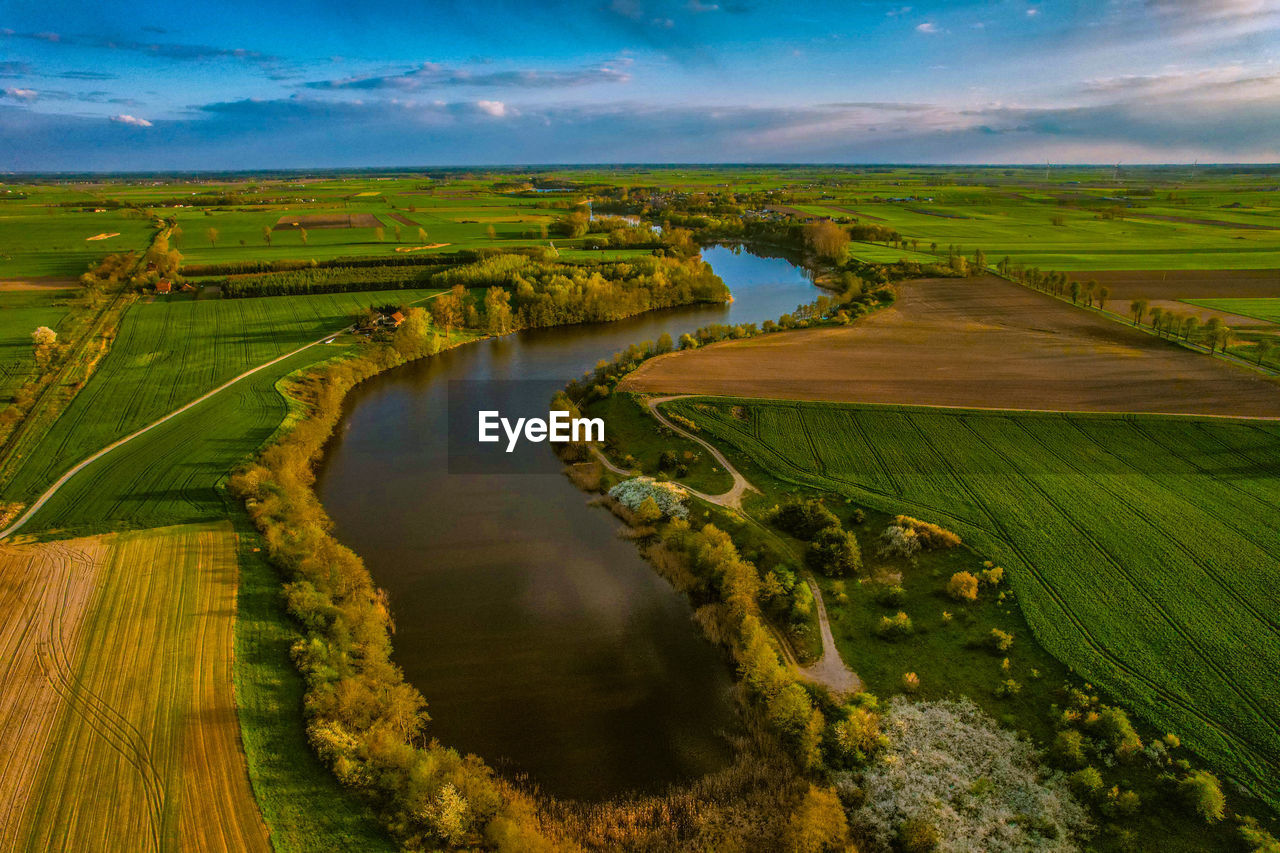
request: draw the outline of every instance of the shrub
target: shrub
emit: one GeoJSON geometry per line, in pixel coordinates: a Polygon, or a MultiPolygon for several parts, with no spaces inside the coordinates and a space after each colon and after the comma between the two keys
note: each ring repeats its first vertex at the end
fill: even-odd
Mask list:
{"type": "Polygon", "coordinates": [[[949,580],[947,587],[948,594],[955,600],[972,602],[976,600],[978,592],[978,580],[972,573],[965,571],[960,571],[953,574],[949,580]]]}
{"type": "Polygon", "coordinates": [[[999,629],[992,628],[990,635],[990,644],[995,651],[1000,653],[1007,652],[1011,647],[1014,639],[1012,635],[999,629]]]}
{"type": "Polygon", "coordinates": [[[918,676],[915,672],[908,672],[903,675],[902,683],[904,691],[910,694],[918,692],[920,685],[920,680],[918,676]]]}
{"type": "Polygon", "coordinates": [[[898,584],[882,588],[876,597],[877,603],[883,606],[896,608],[901,606],[905,599],[905,590],[898,584]]]}
{"type": "Polygon", "coordinates": [[[1068,729],[1060,731],[1056,735],[1050,750],[1050,754],[1055,764],[1059,767],[1066,770],[1073,770],[1083,767],[1086,761],[1084,751],[1084,739],[1080,732],[1068,729]]]}
{"type": "Polygon", "coordinates": [[[999,684],[994,692],[997,698],[1004,698],[1018,694],[1021,689],[1020,683],[1013,679],[1007,679],[999,684]]]}
{"type": "Polygon", "coordinates": [[[776,508],[770,516],[769,521],[780,529],[803,540],[811,540],[822,530],[829,527],[839,527],[839,519],[820,501],[815,499],[791,501],[776,508]]]}
{"type": "Polygon", "coordinates": [[[999,586],[1003,580],[1004,572],[1003,567],[995,566],[983,570],[980,574],[981,583],[993,587],[999,586]]]}
{"type": "Polygon", "coordinates": [[[1134,791],[1121,789],[1117,786],[1113,786],[1107,793],[1102,807],[1105,814],[1112,817],[1121,818],[1131,818],[1139,812],[1141,804],[1140,796],[1134,791]]]}
{"type": "Polygon", "coordinates": [[[831,576],[839,577],[857,574],[862,568],[861,553],[855,537],[838,526],[831,526],[819,531],[809,546],[806,556],[806,560],[811,568],[831,576]]]}
{"type": "Polygon", "coordinates": [[[1099,771],[1093,767],[1086,767],[1071,774],[1069,781],[1071,787],[1077,795],[1084,799],[1095,800],[1103,789],[1104,783],[1099,771]]]}
{"type": "Polygon", "coordinates": [[[879,555],[887,557],[898,557],[910,560],[920,551],[922,546],[919,538],[912,530],[896,525],[888,525],[881,535],[881,544],[879,548],[879,555]]]}
{"type": "Polygon", "coordinates": [[[1042,774],[1033,746],[1005,730],[969,700],[922,702],[895,697],[890,703],[883,722],[890,741],[861,776],[865,803],[852,815],[880,847],[893,847],[904,821],[926,821],[936,829],[938,849],[1004,853],[1074,849],[1074,841],[1090,829],[1087,814],[1059,776],[1042,774]]]}
{"type": "Polygon", "coordinates": [[[896,849],[904,853],[930,853],[938,848],[941,840],[937,828],[928,820],[922,817],[914,817],[903,821],[898,828],[896,838],[896,849]]]}
{"type": "Polygon", "coordinates": [[[875,631],[878,636],[887,640],[896,640],[912,634],[913,628],[912,621],[906,612],[900,611],[892,617],[888,616],[882,617],[875,631]]]}
{"type": "Polygon", "coordinates": [[[958,535],[937,525],[904,515],[895,516],[894,524],[912,532],[916,535],[925,549],[944,549],[958,546],[963,542],[958,535]]]}
{"type": "Polygon", "coordinates": [[[859,765],[865,763],[874,753],[885,745],[886,741],[881,729],[881,717],[869,707],[847,706],[843,718],[831,725],[829,738],[839,762],[848,765],[859,765]]]}
{"type": "Polygon", "coordinates": [[[685,518],[688,513],[683,501],[683,493],[679,487],[668,483],[660,483],[651,478],[642,476],[622,481],[613,487],[608,494],[632,512],[638,512],[647,501],[651,501],[664,517],[685,518]]]}
{"type": "Polygon", "coordinates": [[[1088,724],[1093,734],[1113,749],[1118,757],[1128,759],[1143,749],[1143,744],[1127,715],[1122,709],[1104,706],[1088,718],[1088,724]]]}
{"type": "Polygon", "coordinates": [[[848,846],[848,825],[844,810],[834,789],[810,785],[808,792],[791,817],[785,834],[784,849],[798,853],[820,853],[824,851],[846,850],[848,846]]]}
{"type": "Polygon", "coordinates": [[[1225,799],[1218,779],[1211,773],[1205,770],[1198,770],[1190,773],[1178,783],[1178,793],[1187,806],[1207,822],[1212,823],[1222,819],[1225,812],[1225,799]]]}

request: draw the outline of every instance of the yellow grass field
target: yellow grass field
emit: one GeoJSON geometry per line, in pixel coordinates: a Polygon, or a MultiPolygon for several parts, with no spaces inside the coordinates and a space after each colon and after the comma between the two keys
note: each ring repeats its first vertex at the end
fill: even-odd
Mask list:
{"type": "Polygon", "coordinates": [[[0,795],[0,850],[61,850],[132,851],[190,850],[267,851],[271,847],[251,790],[239,733],[232,684],[232,660],[238,571],[233,528],[225,523],[180,526],[49,543],[0,547],[0,795]]]}

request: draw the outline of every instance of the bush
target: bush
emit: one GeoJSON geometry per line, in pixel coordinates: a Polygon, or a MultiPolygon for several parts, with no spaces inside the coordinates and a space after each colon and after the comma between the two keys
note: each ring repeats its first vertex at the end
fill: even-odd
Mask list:
{"type": "Polygon", "coordinates": [[[900,607],[905,600],[906,595],[903,587],[896,585],[885,587],[877,594],[876,599],[877,603],[883,606],[895,608],[900,607]]]}
{"type": "Polygon", "coordinates": [[[815,499],[790,501],[778,507],[770,516],[769,521],[780,529],[800,539],[811,540],[822,530],[829,527],[839,527],[839,519],[820,501],[815,499]]]}
{"type": "Polygon", "coordinates": [[[1073,791],[1083,799],[1093,801],[1098,797],[1103,789],[1104,783],[1099,771],[1093,767],[1086,767],[1071,774],[1069,778],[1069,783],[1073,791]]]}
{"type": "Polygon", "coordinates": [[[894,520],[895,525],[913,532],[920,541],[923,548],[928,549],[945,549],[958,546],[963,543],[958,535],[937,525],[919,520],[905,515],[898,515],[894,520]]]}
{"type": "Polygon", "coordinates": [[[882,532],[879,554],[886,557],[898,557],[909,560],[914,559],[915,555],[921,550],[922,544],[919,538],[912,530],[896,525],[890,525],[882,532]]]}
{"type": "Polygon", "coordinates": [[[999,586],[1003,580],[1004,572],[1003,567],[995,566],[983,570],[980,574],[981,582],[985,585],[993,587],[999,586]]]}
{"type": "Polygon", "coordinates": [[[1225,799],[1218,779],[1211,773],[1205,770],[1198,770],[1190,773],[1178,783],[1178,794],[1187,806],[1207,822],[1212,823],[1222,819],[1225,812],[1225,799]]]}
{"type": "Polygon", "coordinates": [[[888,616],[882,617],[875,630],[876,634],[883,639],[893,641],[910,635],[913,630],[912,619],[904,612],[900,611],[892,617],[888,616]]]}
{"type": "Polygon", "coordinates": [[[990,635],[990,644],[995,651],[1001,653],[1008,651],[1011,647],[1014,639],[1012,635],[999,629],[992,629],[990,635]]]}
{"type": "Polygon", "coordinates": [[[850,817],[863,825],[880,848],[894,847],[904,821],[929,822],[937,831],[939,849],[1004,853],[1074,849],[1079,838],[1090,829],[1087,814],[1057,774],[1044,775],[1033,746],[1005,730],[969,700],[925,702],[896,697],[890,701],[883,728],[890,736],[888,745],[862,775],[864,805],[850,817]]]}
{"type": "Polygon", "coordinates": [[[820,853],[824,851],[839,851],[848,849],[848,825],[844,810],[834,789],[810,785],[808,792],[793,814],[787,827],[784,848],[795,853],[820,853]]]}
{"type": "Polygon", "coordinates": [[[903,675],[902,683],[903,689],[906,693],[913,694],[919,691],[920,684],[920,680],[918,676],[915,672],[908,672],[903,675]]]}
{"type": "Polygon", "coordinates": [[[955,600],[972,602],[976,600],[978,592],[978,580],[972,573],[965,571],[960,571],[953,574],[949,580],[947,587],[948,594],[955,600]]]}
{"type": "Polygon", "coordinates": [[[933,823],[923,817],[907,818],[900,824],[897,831],[895,848],[903,853],[930,853],[938,848],[940,841],[940,835],[933,823]]]}
{"type": "Polygon", "coordinates": [[[1065,770],[1073,770],[1083,767],[1086,762],[1084,751],[1084,739],[1080,732],[1068,729],[1058,732],[1050,749],[1050,754],[1054,763],[1059,767],[1065,770]]]}
{"type": "Polygon", "coordinates": [[[828,527],[818,532],[806,551],[806,562],[815,570],[834,577],[842,577],[857,574],[862,568],[861,552],[855,537],[838,526],[828,527]]]}
{"type": "Polygon", "coordinates": [[[831,725],[828,738],[838,763],[846,766],[863,764],[877,751],[885,745],[886,741],[881,729],[881,717],[868,707],[849,706],[845,708],[844,717],[831,725]]]}

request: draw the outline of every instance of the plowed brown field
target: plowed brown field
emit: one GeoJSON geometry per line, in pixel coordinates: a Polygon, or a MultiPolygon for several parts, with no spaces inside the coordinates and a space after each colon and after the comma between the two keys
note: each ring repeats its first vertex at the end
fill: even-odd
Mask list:
{"type": "Polygon", "coordinates": [[[1186,349],[1046,295],[993,277],[977,279],[934,279],[903,283],[897,304],[846,327],[831,327],[755,337],[662,356],[647,362],[625,380],[621,389],[630,391],[962,407],[1280,417],[1280,384],[1259,374],[1186,349]]]}
{"type": "Polygon", "coordinates": [[[270,850],[267,835],[250,788],[234,701],[231,672],[238,572],[234,535],[229,524],[204,524],[0,548],[0,742],[6,744],[0,766],[0,850],[270,850]]]}

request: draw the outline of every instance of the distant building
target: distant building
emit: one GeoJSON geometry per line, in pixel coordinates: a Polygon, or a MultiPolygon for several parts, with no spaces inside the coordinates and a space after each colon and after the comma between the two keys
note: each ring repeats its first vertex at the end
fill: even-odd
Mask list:
{"type": "Polygon", "coordinates": [[[391,314],[389,318],[393,327],[398,327],[403,322],[405,318],[403,313],[398,310],[391,314]]]}
{"type": "Polygon", "coordinates": [[[166,294],[171,292],[172,288],[172,282],[168,279],[160,279],[156,284],[156,293],[166,294]]]}

